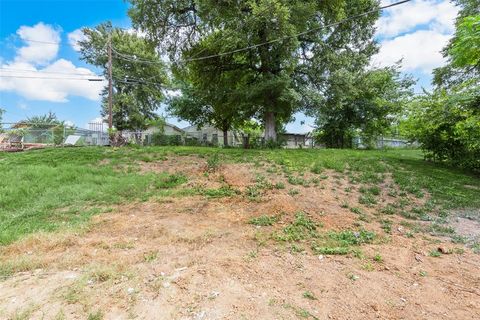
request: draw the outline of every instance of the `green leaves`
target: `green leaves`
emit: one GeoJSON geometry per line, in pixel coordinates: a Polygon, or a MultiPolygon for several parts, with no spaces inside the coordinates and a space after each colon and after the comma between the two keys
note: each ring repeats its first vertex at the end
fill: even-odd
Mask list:
{"type": "Polygon", "coordinates": [[[455,36],[448,51],[453,65],[460,68],[473,66],[479,69],[480,67],[480,14],[475,16],[469,16],[464,18],[458,25],[455,36]]]}
{"type": "MultiPolygon", "coordinates": [[[[108,61],[107,50],[108,39],[111,39],[113,54],[112,64],[114,93],[113,98],[113,118],[114,126],[119,130],[140,130],[146,128],[149,120],[154,120],[158,116],[154,113],[164,99],[162,88],[169,84],[166,69],[159,56],[153,43],[135,34],[122,29],[112,27],[111,23],[103,23],[93,29],[85,28],[83,31],[87,39],[80,42],[80,52],[83,60],[98,67],[104,68],[104,76],[108,77],[106,65],[108,61]],[[149,64],[139,61],[149,61],[149,64]]],[[[108,92],[105,88],[102,93],[103,99],[103,115],[108,114],[108,92]]]]}

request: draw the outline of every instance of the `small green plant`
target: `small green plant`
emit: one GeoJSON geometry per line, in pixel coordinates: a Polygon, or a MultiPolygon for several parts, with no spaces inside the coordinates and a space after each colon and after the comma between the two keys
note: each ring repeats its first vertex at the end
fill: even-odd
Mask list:
{"type": "Polygon", "coordinates": [[[360,214],[358,215],[362,214],[361,208],[360,210],[358,207],[352,207],[351,206],[350,211],[356,214],[360,214]]]}
{"type": "Polygon", "coordinates": [[[390,204],[388,204],[388,205],[381,209],[381,213],[387,214],[388,215],[392,215],[396,213],[396,209],[390,204]]]}
{"type": "Polygon", "coordinates": [[[343,201],[341,204],[341,207],[344,208],[349,208],[349,205],[347,201],[343,201]]]}
{"type": "Polygon", "coordinates": [[[290,189],[288,192],[289,195],[293,197],[294,196],[299,194],[300,192],[296,189],[290,189]]]}
{"type": "Polygon", "coordinates": [[[368,206],[372,206],[378,202],[376,200],[372,195],[368,194],[364,194],[359,197],[359,203],[368,206]]]}
{"type": "Polygon", "coordinates": [[[348,274],[347,276],[350,280],[355,281],[359,279],[359,276],[352,273],[348,274]]]}
{"type": "Polygon", "coordinates": [[[346,255],[352,252],[351,248],[347,247],[323,247],[314,245],[313,244],[312,249],[315,254],[334,255],[346,255]]]}
{"type": "Polygon", "coordinates": [[[381,227],[386,233],[391,234],[392,230],[392,221],[390,220],[382,220],[381,223],[381,227]]]}
{"type": "Polygon", "coordinates": [[[250,201],[255,201],[259,199],[261,195],[261,191],[256,184],[255,186],[248,186],[245,192],[250,201]]]}
{"type": "Polygon", "coordinates": [[[99,310],[93,313],[90,313],[87,318],[87,320],[100,320],[104,319],[104,313],[99,310]]]}
{"type": "Polygon", "coordinates": [[[383,260],[382,256],[378,253],[376,253],[373,259],[375,262],[383,262],[383,260]]]}
{"type": "Polygon", "coordinates": [[[423,271],[420,271],[419,275],[422,277],[426,277],[427,276],[427,272],[422,270],[423,271]]]}
{"type": "Polygon", "coordinates": [[[209,172],[213,172],[217,171],[220,165],[220,158],[218,153],[214,153],[214,154],[210,156],[207,160],[207,169],[209,172]]]}
{"type": "Polygon", "coordinates": [[[375,270],[375,269],[374,265],[370,262],[366,262],[368,263],[365,263],[362,267],[363,270],[368,271],[370,272],[375,270]]]}
{"type": "Polygon", "coordinates": [[[439,257],[441,256],[441,252],[440,252],[436,249],[434,249],[429,252],[429,256],[434,257],[439,257]]]}
{"type": "Polygon", "coordinates": [[[278,182],[275,184],[275,188],[278,189],[285,189],[285,184],[282,182],[278,182]]]}
{"type": "Polygon", "coordinates": [[[273,236],[278,240],[290,242],[303,240],[309,238],[314,238],[318,237],[317,228],[318,224],[311,220],[304,212],[300,212],[295,215],[295,220],[283,229],[281,233],[278,233],[273,236]]]}
{"type": "Polygon", "coordinates": [[[473,253],[478,254],[480,254],[480,242],[474,242],[471,247],[472,247],[472,249],[473,253]]]}
{"type": "Polygon", "coordinates": [[[255,225],[258,226],[270,226],[274,224],[274,223],[278,221],[278,216],[271,216],[263,215],[258,217],[252,218],[249,220],[249,224],[255,225]]]}
{"type": "Polygon", "coordinates": [[[151,251],[144,254],[144,261],[147,262],[152,262],[156,260],[158,256],[158,251],[151,251]]]}
{"type": "Polygon", "coordinates": [[[229,187],[224,186],[218,189],[205,189],[201,191],[202,194],[210,198],[216,198],[229,197],[233,196],[237,194],[237,191],[229,187]]]}
{"type": "Polygon", "coordinates": [[[310,291],[306,291],[303,293],[303,297],[310,300],[317,300],[316,296],[310,291]]]}

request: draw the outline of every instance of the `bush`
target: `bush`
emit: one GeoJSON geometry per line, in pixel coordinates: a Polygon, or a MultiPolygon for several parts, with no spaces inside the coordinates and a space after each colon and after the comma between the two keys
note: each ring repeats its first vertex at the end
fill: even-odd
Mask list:
{"type": "Polygon", "coordinates": [[[438,162],[446,162],[462,168],[480,172],[480,107],[480,87],[476,85],[467,86],[461,85],[451,90],[438,90],[432,94],[418,98],[413,102],[409,119],[403,124],[407,133],[411,139],[419,141],[427,159],[438,162]]]}
{"type": "Polygon", "coordinates": [[[173,136],[162,134],[164,133],[154,133],[151,138],[151,145],[158,146],[178,146],[183,144],[182,141],[182,137],[179,135],[171,135],[173,136]]]}

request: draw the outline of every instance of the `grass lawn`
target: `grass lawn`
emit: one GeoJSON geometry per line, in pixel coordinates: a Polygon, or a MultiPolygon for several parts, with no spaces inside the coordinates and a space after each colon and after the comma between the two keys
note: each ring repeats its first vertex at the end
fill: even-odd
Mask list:
{"type": "MultiPolygon", "coordinates": [[[[186,187],[187,177],[181,175],[158,172],[141,173],[139,163],[161,161],[167,157],[187,155],[197,155],[206,158],[209,166],[215,166],[224,162],[248,162],[257,165],[267,162],[275,164],[288,177],[290,185],[301,184],[303,173],[315,173],[322,179],[322,172],[333,170],[353,183],[365,185],[366,191],[361,201],[367,204],[374,200],[375,186],[384,182],[388,174],[403,193],[422,198],[425,192],[429,193],[428,208],[419,208],[415,214],[424,215],[424,211],[436,207],[445,217],[453,209],[480,208],[480,178],[461,171],[423,161],[421,152],[416,150],[361,151],[353,150],[251,150],[186,147],[106,148],[87,147],[49,149],[20,153],[0,153],[0,245],[6,245],[28,234],[40,231],[52,231],[61,228],[76,226],[87,221],[93,215],[110,211],[109,206],[125,202],[146,201],[153,197],[177,195],[205,194],[202,190],[186,187]]],[[[225,190],[216,190],[213,195],[223,195],[225,190]]]]}

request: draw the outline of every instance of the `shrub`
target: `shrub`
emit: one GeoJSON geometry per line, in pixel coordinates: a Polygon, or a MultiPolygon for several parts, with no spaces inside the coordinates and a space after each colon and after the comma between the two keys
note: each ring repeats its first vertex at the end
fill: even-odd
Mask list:
{"type": "Polygon", "coordinates": [[[183,144],[182,141],[182,137],[179,135],[166,135],[162,133],[154,133],[151,138],[151,144],[155,146],[178,146],[183,144]]]}

